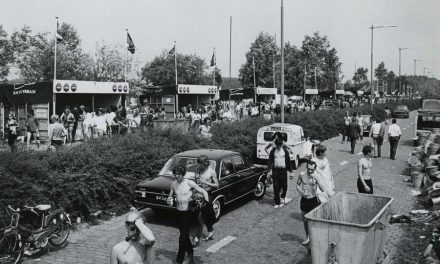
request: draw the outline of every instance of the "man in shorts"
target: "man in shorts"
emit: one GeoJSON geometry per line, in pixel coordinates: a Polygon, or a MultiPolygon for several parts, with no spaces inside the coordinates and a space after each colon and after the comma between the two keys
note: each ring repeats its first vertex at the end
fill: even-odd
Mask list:
{"type": "Polygon", "coordinates": [[[129,213],[126,219],[127,236],[125,241],[120,242],[113,247],[111,253],[110,264],[136,264],[140,263],[144,264],[148,264],[152,263],[152,247],[156,241],[152,231],[145,225],[145,217],[136,210],[129,213]]]}

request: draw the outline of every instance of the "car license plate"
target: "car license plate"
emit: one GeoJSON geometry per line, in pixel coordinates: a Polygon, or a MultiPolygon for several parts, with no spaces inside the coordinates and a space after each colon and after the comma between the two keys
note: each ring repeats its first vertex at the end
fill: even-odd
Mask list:
{"type": "Polygon", "coordinates": [[[156,200],[165,201],[166,202],[167,201],[167,197],[166,196],[162,196],[158,195],[156,196],[156,200]]]}

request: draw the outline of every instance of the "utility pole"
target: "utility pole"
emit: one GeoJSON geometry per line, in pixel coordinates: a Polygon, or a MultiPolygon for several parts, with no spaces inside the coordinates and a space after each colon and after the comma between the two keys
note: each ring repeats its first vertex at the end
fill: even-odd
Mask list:
{"type": "Polygon", "coordinates": [[[283,4],[283,0],[281,0],[281,123],[284,123],[284,15],[283,4]]]}
{"type": "Polygon", "coordinates": [[[399,95],[400,97],[402,92],[401,89],[401,51],[404,50],[409,49],[407,48],[403,48],[399,47],[398,51],[399,49],[399,95]]]}

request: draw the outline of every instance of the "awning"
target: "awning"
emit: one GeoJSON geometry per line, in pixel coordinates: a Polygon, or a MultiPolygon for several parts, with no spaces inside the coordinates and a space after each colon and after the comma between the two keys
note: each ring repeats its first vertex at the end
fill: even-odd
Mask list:
{"type": "Polygon", "coordinates": [[[48,82],[43,82],[23,84],[0,84],[0,102],[5,104],[16,105],[22,105],[26,103],[33,104],[46,103],[50,103],[53,101],[52,94],[52,81],[48,82]]]}

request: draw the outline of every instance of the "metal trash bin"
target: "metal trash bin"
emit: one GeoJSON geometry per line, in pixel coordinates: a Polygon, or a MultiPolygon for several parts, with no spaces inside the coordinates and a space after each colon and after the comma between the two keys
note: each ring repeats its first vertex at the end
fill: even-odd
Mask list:
{"type": "Polygon", "coordinates": [[[308,222],[310,237],[310,242],[312,261],[313,264],[327,264],[332,263],[355,264],[365,264],[382,263],[384,256],[383,251],[386,238],[386,230],[388,209],[394,198],[381,196],[356,193],[339,192],[326,203],[321,205],[304,216],[308,222]]]}

